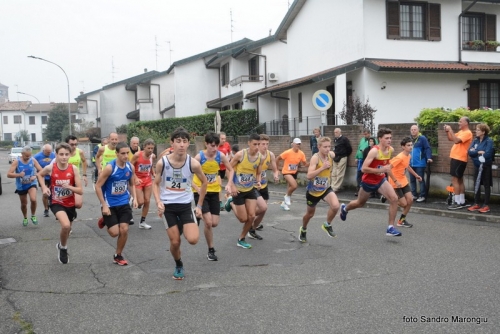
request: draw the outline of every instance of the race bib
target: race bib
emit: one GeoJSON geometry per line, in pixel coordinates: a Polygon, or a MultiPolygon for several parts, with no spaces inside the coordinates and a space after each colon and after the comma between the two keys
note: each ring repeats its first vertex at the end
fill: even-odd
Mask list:
{"type": "Polygon", "coordinates": [[[128,189],[128,181],[114,181],[112,184],[111,194],[114,195],[121,195],[126,193],[128,189]]]}
{"type": "Polygon", "coordinates": [[[181,191],[185,190],[190,187],[190,183],[189,185],[188,182],[187,178],[183,178],[182,171],[181,169],[174,169],[173,171],[173,175],[172,177],[168,176],[166,178],[166,188],[170,190],[181,191]]]}
{"type": "Polygon", "coordinates": [[[238,183],[244,187],[252,187],[254,182],[254,175],[252,174],[239,174],[238,177],[238,183]]]}
{"type": "Polygon", "coordinates": [[[328,186],[329,182],[329,178],[320,177],[316,177],[313,182],[313,185],[318,188],[326,188],[328,186]]]}
{"type": "Polygon", "coordinates": [[[151,168],[151,164],[139,164],[138,167],[138,172],[149,172],[151,168]]]}
{"type": "Polygon", "coordinates": [[[298,168],[298,164],[289,164],[289,170],[292,171],[296,171],[298,168]]]}
{"type": "Polygon", "coordinates": [[[21,184],[28,184],[32,183],[31,178],[31,176],[25,176],[21,178],[21,184]]]}
{"type": "Polygon", "coordinates": [[[217,178],[217,174],[205,174],[206,177],[209,184],[214,183],[216,182],[217,178]]]}
{"type": "Polygon", "coordinates": [[[55,186],[54,189],[53,197],[59,199],[70,197],[74,194],[73,193],[70,189],[64,188],[60,186],[55,186]]]}

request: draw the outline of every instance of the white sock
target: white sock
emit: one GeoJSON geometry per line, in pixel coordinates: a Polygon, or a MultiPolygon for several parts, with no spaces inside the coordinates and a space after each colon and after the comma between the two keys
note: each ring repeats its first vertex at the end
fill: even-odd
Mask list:
{"type": "Polygon", "coordinates": [[[465,203],[465,194],[460,194],[460,201],[461,205],[463,203],[465,203]]]}

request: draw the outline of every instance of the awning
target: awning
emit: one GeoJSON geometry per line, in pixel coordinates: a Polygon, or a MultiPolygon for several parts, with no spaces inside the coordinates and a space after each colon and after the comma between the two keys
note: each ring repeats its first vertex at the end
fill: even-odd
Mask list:
{"type": "Polygon", "coordinates": [[[127,113],[126,117],[128,118],[126,119],[130,119],[139,120],[140,118],[140,109],[138,109],[133,111],[132,111],[128,113],[127,113]]]}
{"type": "Polygon", "coordinates": [[[366,67],[376,71],[384,71],[388,72],[392,71],[403,72],[428,72],[451,73],[477,73],[500,74],[500,64],[463,62],[462,63],[456,62],[434,61],[414,61],[394,60],[372,59],[368,59],[364,62],[366,67]]]}
{"type": "Polygon", "coordinates": [[[243,91],[238,91],[240,92],[235,93],[219,98],[212,100],[207,102],[207,107],[210,108],[221,108],[222,106],[222,102],[234,99],[242,99],[243,97],[243,91]]]}

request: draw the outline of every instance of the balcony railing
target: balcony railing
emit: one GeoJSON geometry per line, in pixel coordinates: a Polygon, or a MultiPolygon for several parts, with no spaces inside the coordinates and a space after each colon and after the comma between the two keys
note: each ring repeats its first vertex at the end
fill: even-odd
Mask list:
{"type": "Polygon", "coordinates": [[[230,85],[233,86],[235,86],[242,83],[243,82],[258,82],[263,81],[263,75],[243,75],[241,76],[236,78],[230,81],[230,85]]]}

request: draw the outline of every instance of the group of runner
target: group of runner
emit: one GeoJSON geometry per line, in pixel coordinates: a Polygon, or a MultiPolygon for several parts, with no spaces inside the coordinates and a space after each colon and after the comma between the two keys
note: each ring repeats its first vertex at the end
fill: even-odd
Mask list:
{"type": "MultiPolygon", "coordinates": [[[[167,235],[170,241],[170,251],[175,262],[174,279],[184,279],[184,270],[180,248],[182,233],[187,242],[194,245],[199,241],[199,221],[204,220],[204,233],[208,248],[207,257],[208,261],[217,261],[213,235],[213,229],[219,225],[222,206],[228,212],[232,211],[243,226],[236,245],[248,250],[252,247],[245,238],[263,240],[257,232],[263,228],[262,221],[266,212],[269,198],[267,170],[271,168],[274,182],[279,182],[278,164],[283,161],[282,173],[288,185],[281,208],[290,211],[292,193],[297,189],[297,176],[300,166],[307,167],[307,207],[298,235],[300,242],[307,242],[307,227],[315,212],[316,205],[322,200],[329,205],[326,220],[321,226],[329,237],[336,237],[331,224],[339,210],[341,220],[346,220],[348,212],[363,206],[373,191],[379,191],[389,202],[389,219],[386,234],[390,236],[402,235],[394,226],[398,203],[404,210],[397,226],[411,227],[406,218],[412,199],[404,171],[408,169],[415,176],[408,163],[412,143],[411,139],[402,141],[403,152],[391,160],[393,152],[391,129],[380,129],[378,133],[379,144],[371,149],[362,166],[363,177],[357,200],[341,205],[330,184],[331,171],[335,155],[331,148],[331,138],[321,137],[318,142],[318,150],[308,162],[300,149],[301,141],[295,137],[290,148],[276,157],[269,149],[269,136],[254,134],[250,135],[247,148],[233,147],[230,153],[224,134],[209,133],[205,137],[205,148],[192,158],[187,152],[191,137],[186,129],[178,128],[170,135],[171,147],[160,154],[155,165],[154,142],[151,138],[144,141],[142,151],[137,137],[131,139],[130,146],[123,142],[118,142],[118,135],[112,132],[93,157],[98,174],[94,189],[102,207],[102,216],[98,222],[99,228],[107,227],[108,234],[117,240],[113,262],[119,265],[129,264],[122,254],[127,241],[129,226],[133,224],[132,208],[142,208],[139,229],[152,229],[145,221],[149,210],[151,192],[155,198],[158,215],[164,218],[167,235]],[[222,205],[222,179],[227,176],[225,188],[226,202],[222,205]]],[[[57,145],[55,157],[48,144],[32,159],[30,147],[24,148],[21,157],[13,162],[7,177],[16,178],[16,192],[20,195],[24,226],[28,226],[27,197],[31,200],[31,222],[36,225],[36,177],[41,187],[44,198],[44,215],[48,216],[49,207],[61,225],[60,240],[57,244],[58,258],[61,263],[68,263],[67,245],[72,222],[77,216],[76,209],[81,208],[83,188],[79,167],[83,169],[83,183],[87,187],[87,164],[82,151],[76,148],[77,139],[69,136],[64,143],[57,145]]]]}

